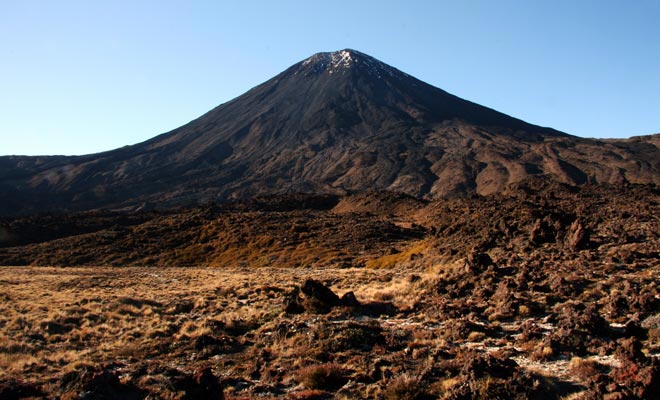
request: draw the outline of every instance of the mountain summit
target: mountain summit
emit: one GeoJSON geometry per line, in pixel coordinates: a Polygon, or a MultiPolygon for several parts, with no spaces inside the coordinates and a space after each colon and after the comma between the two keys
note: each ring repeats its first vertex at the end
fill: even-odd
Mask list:
{"type": "Polygon", "coordinates": [[[377,60],[367,55],[351,49],[344,49],[344,50],[333,52],[318,53],[301,62],[303,67],[309,67],[317,73],[327,72],[329,74],[337,72],[342,72],[358,65],[370,66],[368,67],[374,74],[378,74],[383,70],[391,68],[377,60]]]}
{"type": "Polygon", "coordinates": [[[549,128],[536,126],[457,97],[421,81],[361,52],[346,49],[340,51],[316,54],[295,64],[273,78],[181,127],[139,144],[102,153],[76,157],[0,157],[0,213],[152,206],[162,207],[200,203],[286,192],[345,193],[382,190],[402,192],[415,196],[433,198],[471,193],[486,195],[506,190],[508,185],[537,175],[569,184],[602,183],[660,183],[660,152],[653,137],[607,142],[574,137],[549,128]]]}
{"type": "Polygon", "coordinates": [[[303,68],[305,74],[311,73],[316,74],[327,73],[329,76],[335,73],[344,74],[353,69],[359,69],[363,73],[379,79],[385,76],[400,79],[405,79],[408,75],[370,56],[355,50],[348,49],[338,51],[317,53],[293,67],[303,68]]]}

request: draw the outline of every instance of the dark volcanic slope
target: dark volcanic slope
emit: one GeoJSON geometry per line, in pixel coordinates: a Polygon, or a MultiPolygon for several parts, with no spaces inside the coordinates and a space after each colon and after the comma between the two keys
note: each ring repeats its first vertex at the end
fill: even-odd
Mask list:
{"type": "Polygon", "coordinates": [[[536,175],[544,175],[568,184],[601,183],[660,183],[660,155],[657,137],[605,142],[578,138],[550,129],[536,126],[464,100],[418,80],[369,56],[353,50],[345,50],[332,53],[320,53],[294,65],[277,76],[181,127],[143,143],[103,153],[78,157],[0,157],[0,213],[40,211],[51,209],[73,210],[190,204],[278,192],[316,192],[339,193],[379,190],[401,191],[411,195],[434,198],[469,192],[488,194],[504,191],[509,184],[536,175]]]}

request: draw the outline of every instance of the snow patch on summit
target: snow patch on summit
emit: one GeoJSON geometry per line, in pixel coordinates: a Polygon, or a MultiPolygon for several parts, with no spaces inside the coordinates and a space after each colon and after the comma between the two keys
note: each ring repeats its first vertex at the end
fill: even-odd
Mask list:
{"type": "MultiPolygon", "coordinates": [[[[353,62],[353,58],[351,57],[351,53],[343,49],[342,51],[331,53],[331,63],[332,69],[336,70],[337,69],[342,67],[346,68],[350,67],[352,62],[353,62]]],[[[357,59],[354,60],[357,62],[357,59]]]]}
{"type": "Polygon", "coordinates": [[[305,66],[312,64],[312,67],[318,70],[327,70],[329,74],[340,71],[341,70],[350,68],[353,63],[357,63],[358,59],[352,56],[351,52],[344,50],[328,53],[322,53],[316,54],[305,60],[302,65],[305,66]]]}
{"type": "Polygon", "coordinates": [[[380,78],[384,75],[401,79],[408,75],[389,66],[374,58],[356,51],[346,49],[329,53],[318,53],[308,58],[301,63],[303,67],[312,68],[307,73],[311,72],[320,73],[326,72],[330,75],[337,73],[345,74],[349,69],[360,64],[369,75],[380,78]]]}

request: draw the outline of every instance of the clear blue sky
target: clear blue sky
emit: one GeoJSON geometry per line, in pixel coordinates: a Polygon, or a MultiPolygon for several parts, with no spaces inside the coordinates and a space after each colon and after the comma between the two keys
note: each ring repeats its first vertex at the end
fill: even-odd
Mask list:
{"type": "Polygon", "coordinates": [[[0,154],[85,154],[136,143],[172,129],[237,96],[315,52],[351,48],[365,52],[427,82],[459,96],[531,122],[585,137],[623,137],[660,132],[660,1],[555,0],[551,1],[248,1],[122,1],[58,1],[0,0],[0,154]]]}

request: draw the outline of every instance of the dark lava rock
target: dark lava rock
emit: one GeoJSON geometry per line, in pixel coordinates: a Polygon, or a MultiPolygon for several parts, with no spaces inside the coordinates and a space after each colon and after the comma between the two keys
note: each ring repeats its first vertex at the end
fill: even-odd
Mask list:
{"type": "Polygon", "coordinates": [[[17,380],[13,379],[7,380],[0,380],[0,399],[9,400],[21,399],[31,397],[44,396],[41,390],[38,386],[17,380]]]}
{"type": "Polygon", "coordinates": [[[299,299],[295,298],[296,299],[286,298],[284,304],[284,311],[289,314],[299,314],[304,312],[305,311],[305,307],[300,303],[299,299]]]}
{"type": "Polygon", "coordinates": [[[340,300],[338,296],[330,289],[324,285],[320,282],[312,279],[307,279],[302,287],[302,291],[306,296],[315,298],[324,303],[331,305],[336,305],[340,300]]]}
{"type": "Polygon", "coordinates": [[[177,391],[182,391],[186,394],[181,397],[182,400],[210,399],[217,400],[224,400],[223,388],[218,378],[213,373],[209,367],[195,371],[193,374],[182,374],[172,379],[172,383],[177,391]]]}
{"type": "Polygon", "coordinates": [[[446,321],[446,328],[441,335],[446,339],[453,341],[466,341],[471,333],[476,332],[483,333],[487,336],[491,336],[495,333],[490,327],[475,323],[465,318],[460,318],[458,319],[446,321]]]}
{"type": "Polygon", "coordinates": [[[500,359],[488,354],[479,354],[468,358],[465,362],[461,372],[462,375],[470,376],[473,379],[479,379],[486,376],[501,378],[507,378],[512,376],[518,368],[518,366],[516,362],[508,358],[500,359]]]}
{"type": "Polygon", "coordinates": [[[575,220],[569,227],[564,240],[566,247],[571,250],[576,251],[584,249],[588,247],[590,238],[590,234],[589,230],[585,228],[579,220],[575,220]]]}
{"type": "Polygon", "coordinates": [[[289,314],[299,314],[305,312],[305,307],[301,304],[300,293],[300,288],[296,286],[293,290],[286,295],[283,301],[284,305],[284,311],[289,314]]]}
{"type": "Polygon", "coordinates": [[[356,307],[360,306],[360,302],[357,299],[354,293],[354,292],[351,291],[346,293],[341,297],[340,302],[342,306],[351,307],[356,307]]]}
{"type": "Polygon", "coordinates": [[[145,392],[134,385],[130,383],[122,383],[119,379],[116,372],[107,369],[99,370],[92,368],[85,368],[81,371],[75,371],[65,375],[60,382],[65,391],[61,399],[137,399],[142,399],[146,396],[145,392]]]}
{"type": "Polygon", "coordinates": [[[233,353],[239,350],[240,346],[235,339],[225,335],[221,336],[216,336],[205,334],[195,337],[192,343],[193,348],[198,351],[202,351],[207,355],[224,354],[233,353]]]}
{"type": "Polygon", "coordinates": [[[586,287],[588,282],[581,277],[575,276],[563,276],[559,274],[551,276],[548,280],[549,288],[552,295],[564,297],[569,297],[573,298],[578,296],[586,287]]]}
{"type": "Polygon", "coordinates": [[[646,366],[634,363],[626,363],[620,368],[614,369],[610,375],[614,383],[608,386],[612,392],[621,393],[625,399],[652,399],[657,398],[660,391],[660,364],[656,361],[646,366]]]}
{"type": "Polygon", "coordinates": [[[64,334],[70,332],[74,327],[73,325],[65,324],[57,322],[49,321],[50,322],[43,323],[42,326],[45,331],[50,334],[64,334]]]}
{"type": "Polygon", "coordinates": [[[638,320],[632,319],[627,322],[624,326],[621,333],[621,337],[633,337],[638,339],[643,340],[648,338],[648,330],[641,326],[638,320]]]}
{"type": "Polygon", "coordinates": [[[490,266],[494,265],[492,258],[486,253],[480,252],[474,250],[467,256],[466,265],[467,271],[471,273],[477,274],[482,272],[486,270],[490,266]]]}
{"type": "Polygon", "coordinates": [[[610,333],[609,323],[599,314],[597,305],[591,304],[586,307],[582,304],[574,304],[570,303],[563,305],[560,309],[560,314],[558,320],[558,327],[569,330],[572,329],[583,332],[589,335],[597,337],[608,336],[610,333]]]}
{"type": "Polygon", "coordinates": [[[301,289],[305,297],[303,304],[306,310],[311,312],[324,313],[329,312],[331,308],[340,304],[340,298],[330,289],[318,281],[311,279],[307,279],[301,289]]]}
{"type": "Polygon", "coordinates": [[[555,231],[553,227],[553,221],[548,217],[542,219],[536,219],[534,223],[529,230],[529,238],[530,242],[536,245],[539,245],[544,243],[553,242],[555,238],[555,231]]]}
{"type": "Polygon", "coordinates": [[[642,351],[642,344],[637,338],[632,337],[618,340],[616,349],[615,354],[619,359],[625,363],[643,363],[646,361],[646,357],[642,351]]]}
{"type": "Polygon", "coordinates": [[[521,326],[521,331],[522,329],[521,335],[517,338],[521,342],[529,341],[530,340],[543,338],[544,334],[544,330],[531,320],[526,320],[521,326]]]}
{"type": "Polygon", "coordinates": [[[386,315],[390,316],[395,315],[400,311],[395,305],[390,302],[382,302],[376,301],[362,304],[359,308],[359,312],[365,315],[377,317],[378,316],[386,315]]]}
{"type": "Polygon", "coordinates": [[[522,372],[516,363],[508,358],[501,358],[486,354],[481,354],[470,351],[460,355],[453,363],[463,363],[456,378],[459,381],[444,394],[443,399],[459,400],[470,399],[504,399],[557,398],[544,382],[522,372]]]}

